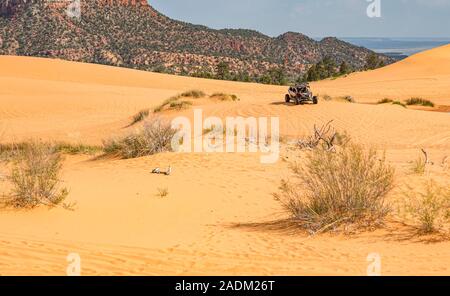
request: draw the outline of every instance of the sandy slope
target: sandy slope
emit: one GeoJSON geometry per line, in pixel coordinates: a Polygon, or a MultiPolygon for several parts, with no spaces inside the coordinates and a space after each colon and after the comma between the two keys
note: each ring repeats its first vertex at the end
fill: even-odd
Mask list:
{"type": "MultiPolygon", "coordinates": [[[[324,235],[312,238],[293,229],[283,230],[263,223],[285,217],[272,195],[276,191],[281,178],[289,175],[288,164],[296,155],[283,150],[282,159],[273,165],[260,164],[258,154],[182,154],[168,153],[132,160],[93,160],[87,156],[68,156],[64,168],[63,178],[70,191],[69,201],[77,201],[76,211],[38,209],[31,211],[2,210],[0,218],[0,274],[65,274],[67,254],[75,252],[81,254],[83,274],[216,274],[365,275],[368,264],[365,257],[375,251],[382,256],[383,274],[450,274],[450,242],[438,242],[415,235],[414,229],[397,223],[393,216],[385,229],[350,237],[324,235]],[[151,175],[151,168],[172,165],[175,171],[171,177],[151,175]],[[163,199],[156,196],[159,188],[168,188],[169,196],[163,199]]],[[[348,131],[356,141],[386,149],[388,160],[397,167],[397,182],[400,189],[405,182],[416,185],[420,178],[407,175],[408,162],[417,157],[419,148],[425,147],[437,164],[450,153],[450,114],[405,109],[398,106],[323,102],[316,106],[289,106],[282,104],[285,87],[280,87],[179,77],[108,67],[34,58],[0,57],[0,131],[2,143],[36,136],[46,139],[99,144],[105,138],[124,131],[133,114],[143,108],[153,107],[171,95],[194,88],[210,93],[217,92],[236,93],[242,100],[238,102],[210,103],[200,106],[206,115],[225,116],[280,116],[282,134],[293,137],[307,134],[314,124],[334,120],[335,127],[348,131]]],[[[359,99],[370,101],[389,95],[420,96],[429,97],[442,104],[449,104],[450,50],[448,46],[417,55],[397,64],[379,70],[351,75],[347,78],[313,84],[317,92],[333,95],[352,95],[359,99]],[[417,80],[429,82],[420,86],[417,80]]],[[[436,164],[433,173],[440,181],[447,182],[450,177],[436,164]]],[[[394,201],[401,196],[398,188],[388,197],[394,201]]],[[[167,116],[185,115],[192,118],[192,109],[167,116]]],[[[1,183],[1,191],[7,191],[5,183],[1,183]]]]}
{"type": "Polygon", "coordinates": [[[343,96],[350,95],[359,101],[364,102],[376,102],[381,99],[386,98],[405,100],[414,97],[420,97],[432,100],[434,103],[442,105],[450,105],[450,44],[442,47],[420,53],[399,62],[377,70],[352,74],[345,78],[341,78],[315,84],[316,90],[322,94],[327,94],[331,96],[343,96]]]}

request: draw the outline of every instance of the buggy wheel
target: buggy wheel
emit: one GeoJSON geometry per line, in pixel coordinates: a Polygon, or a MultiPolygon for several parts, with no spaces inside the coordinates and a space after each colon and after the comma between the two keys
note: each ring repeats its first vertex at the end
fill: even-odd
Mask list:
{"type": "Polygon", "coordinates": [[[319,97],[315,96],[313,98],[313,104],[318,104],[318,98],[319,97]]]}
{"type": "Polygon", "coordinates": [[[297,98],[295,98],[295,103],[296,105],[300,105],[301,104],[301,100],[297,98]]]}
{"type": "Polygon", "coordinates": [[[290,102],[290,97],[287,93],[285,97],[285,102],[288,103],[290,102]]]}

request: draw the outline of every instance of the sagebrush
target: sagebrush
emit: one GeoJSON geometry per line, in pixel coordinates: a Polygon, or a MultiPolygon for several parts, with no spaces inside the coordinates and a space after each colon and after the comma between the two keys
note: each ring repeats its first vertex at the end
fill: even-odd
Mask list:
{"type": "Polygon", "coordinates": [[[69,193],[66,188],[62,188],[61,184],[60,175],[62,167],[63,159],[56,146],[50,144],[38,142],[27,142],[27,144],[12,151],[11,160],[11,169],[8,178],[12,186],[11,196],[7,202],[11,206],[19,208],[33,208],[40,205],[44,205],[53,207],[63,202],[69,193]]]}
{"type": "Polygon", "coordinates": [[[307,153],[306,163],[293,165],[293,176],[291,180],[283,180],[279,193],[275,194],[276,199],[280,202],[283,207],[300,226],[312,232],[317,232],[337,229],[341,226],[352,226],[356,228],[376,226],[382,223],[390,208],[385,201],[385,197],[393,187],[394,177],[394,169],[386,163],[384,158],[380,159],[375,150],[371,149],[367,151],[360,145],[349,143],[339,148],[336,152],[319,149],[307,153]]]}
{"type": "Polygon", "coordinates": [[[418,191],[410,188],[404,193],[405,197],[404,206],[406,214],[412,218],[422,233],[431,233],[440,231],[444,224],[450,222],[450,186],[444,186],[432,180],[426,182],[423,191],[418,191]]]}

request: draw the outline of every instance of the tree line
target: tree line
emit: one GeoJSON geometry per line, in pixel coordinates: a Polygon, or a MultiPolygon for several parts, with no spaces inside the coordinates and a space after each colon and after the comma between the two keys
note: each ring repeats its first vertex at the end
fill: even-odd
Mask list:
{"type": "MultiPolygon", "coordinates": [[[[339,64],[329,57],[326,57],[310,67],[306,73],[301,75],[296,78],[288,77],[284,68],[280,67],[271,68],[261,75],[251,75],[245,71],[241,71],[235,72],[231,71],[229,63],[222,61],[215,66],[214,72],[208,70],[200,69],[192,73],[182,72],[181,75],[200,78],[247,82],[252,82],[275,85],[286,85],[290,83],[297,83],[323,80],[324,79],[346,75],[356,71],[351,65],[344,61],[339,64]]],[[[384,61],[379,58],[379,56],[374,53],[367,57],[366,65],[363,70],[371,70],[385,66],[384,61]]],[[[153,69],[154,72],[165,73],[171,73],[168,69],[163,66],[159,66],[153,69]]]]}

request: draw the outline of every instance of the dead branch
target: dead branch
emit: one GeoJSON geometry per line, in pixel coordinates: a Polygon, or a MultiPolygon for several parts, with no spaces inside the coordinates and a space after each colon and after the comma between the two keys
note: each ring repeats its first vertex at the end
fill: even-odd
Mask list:
{"type": "Polygon", "coordinates": [[[428,153],[427,154],[426,150],[422,149],[421,150],[425,157],[425,164],[429,164],[434,165],[434,164],[433,162],[429,160],[428,153]]]}
{"type": "Polygon", "coordinates": [[[331,124],[334,121],[332,120],[327,123],[319,128],[314,124],[314,133],[312,136],[308,136],[306,139],[298,141],[298,146],[302,149],[306,149],[313,150],[317,148],[321,142],[325,143],[327,151],[335,150],[334,143],[337,137],[337,133],[334,129],[331,124]]]}

